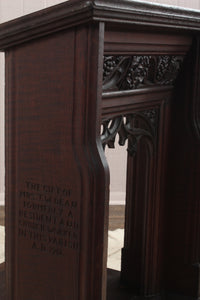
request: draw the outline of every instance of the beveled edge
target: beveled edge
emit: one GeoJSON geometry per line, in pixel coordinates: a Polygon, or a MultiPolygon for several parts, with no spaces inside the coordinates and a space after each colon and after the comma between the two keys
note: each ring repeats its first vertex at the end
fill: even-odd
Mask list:
{"type": "Polygon", "coordinates": [[[134,0],[125,0],[121,1],[109,0],[108,1],[102,0],[95,0],[94,3],[96,9],[94,12],[94,19],[104,20],[108,22],[116,22],[121,23],[134,24],[154,27],[167,28],[175,30],[179,29],[185,31],[200,31],[200,11],[178,7],[148,2],[142,2],[134,0]]]}
{"type": "Polygon", "coordinates": [[[168,28],[170,30],[176,30],[200,32],[200,11],[150,3],[128,0],[73,0],[69,0],[69,1],[50,7],[5,23],[0,25],[0,50],[3,51],[10,47],[24,42],[30,40],[80,24],[95,21],[100,22],[119,23],[145,26],[150,27],[168,28]]]}
{"type": "Polygon", "coordinates": [[[71,27],[75,26],[82,23],[85,23],[92,20],[92,14],[93,8],[92,1],[71,0],[60,4],[44,9],[38,11],[1,24],[0,25],[0,51],[3,51],[11,47],[25,42],[30,40],[50,34],[71,27]]]}

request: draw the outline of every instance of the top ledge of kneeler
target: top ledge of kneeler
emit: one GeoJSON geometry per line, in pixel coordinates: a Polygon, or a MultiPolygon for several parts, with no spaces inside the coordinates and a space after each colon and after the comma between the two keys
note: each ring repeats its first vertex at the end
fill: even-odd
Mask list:
{"type": "Polygon", "coordinates": [[[84,0],[71,0],[39,11],[13,20],[0,25],[0,50],[3,51],[11,47],[58,31],[89,22],[107,22],[115,24],[128,24],[131,26],[139,25],[145,27],[156,28],[160,30],[164,28],[173,31],[178,30],[184,32],[196,33],[200,32],[200,11],[169,6],[165,5],[161,5],[144,2],[125,0],[93,0],[88,1],[84,0]]]}

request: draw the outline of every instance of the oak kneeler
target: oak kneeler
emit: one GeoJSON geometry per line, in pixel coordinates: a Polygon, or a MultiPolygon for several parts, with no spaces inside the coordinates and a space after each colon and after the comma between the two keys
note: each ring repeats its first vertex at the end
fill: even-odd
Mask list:
{"type": "MultiPolygon", "coordinates": [[[[200,109],[200,53],[199,48],[200,12],[132,1],[97,0],[89,1],[71,0],[58,5],[0,25],[0,49],[5,52],[6,88],[6,300],[106,300],[106,276],[109,186],[109,170],[104,154],[104,147],[113,147],[118,142],[122,146],[128,143],[125,231],[124,247],[122,251],[122,267],[118,299],[143,299],[150,296],[154,299],[198,299],[200,288],[199,270],[200,254],[200,192],[199,188],[200,174],[200,109]]],[[[108,292],[108,300],[118,297],[108,292]]]]}

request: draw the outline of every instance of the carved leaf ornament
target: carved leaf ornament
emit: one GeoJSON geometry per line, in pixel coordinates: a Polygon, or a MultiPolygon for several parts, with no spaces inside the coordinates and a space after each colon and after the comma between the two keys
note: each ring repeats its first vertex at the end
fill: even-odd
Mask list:
{"type": "Polygon", "coordinates": [[[104,56],[103,79],[103,91],[128,90],[142,88],[142,87],[154,85],[173,85],[181,68],[183,57],[181,56],[163,56],[104,56]]]}
{"type": "MultiPolygon", "coordinates": [[[[115,91],[132,90],[151,86],[174,85],[176,79],[180,71],[183,60],[183,56],[175,56],[164,55],[160,56],[104,56],[103,77],[103,92],[115,91]]],[[[158,121],[158,109],[151,109],[141,112],[131,113],[123,116],[119,116],[108,120],[103,120],[101,137],[103,148],[107,145],[110,148],[114,148],[116,137],[118,134],[119,138],[119,144],[124,145],[127,139],[129,141],[127,149],[130,155],[134,155],[137,151],[138,142],[143,138],[149,139],[154,146],[156,142],[158,121]]]]}

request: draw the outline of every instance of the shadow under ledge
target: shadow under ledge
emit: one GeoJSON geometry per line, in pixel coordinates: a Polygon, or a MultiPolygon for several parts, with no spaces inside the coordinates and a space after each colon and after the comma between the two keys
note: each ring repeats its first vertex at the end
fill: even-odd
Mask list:
{"type": "Polygon", "coordinates": [[[166,293],[162,295],[150,296],[146,297],[140,296],[135,295],[133,291],[130,287],[123,286],[120,282],[120,272],[112,269],[107,269],[107,300],[197,300],[200,298],[196,298],[180,295],[170,294],[166,294],[166,293]]]}
{"type": "MultiPolygon", "coordinates": [[[[198,300],[194,298],[175,295],[170,294],[168,295],[157,296],[147,297],[136,296],[130,288],[123,287],[120,283],[120,272],[115,270],[109,269],[107,269],[107,300],[198,300]]],[[[0,300],[6,300],[5,289],[5,263],[1,264],[0,265],[0,300]]]]}

